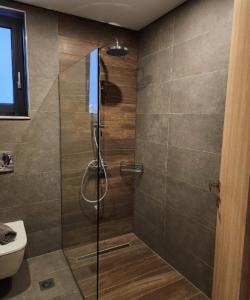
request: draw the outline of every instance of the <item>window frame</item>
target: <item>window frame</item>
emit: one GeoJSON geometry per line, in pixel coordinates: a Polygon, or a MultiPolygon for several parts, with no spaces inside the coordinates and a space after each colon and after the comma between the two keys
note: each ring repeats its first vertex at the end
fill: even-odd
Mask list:
{"type": "Polygon", "coordinates": [[[26,53],[27,49],[26,44],[26,28],[25,23],[26,17],[25,12],[5,7],[0,6],[0,27],[7,28],[12,30],[12,59],[13,81],[13,94],[14,100],[13,104],[0,103],[0,118],[12,118],[28,117],[29,112],[28,99],[27,64],[26,53]],[[21,88],[18,88],[18,73],[20,74],[20,78],[21,88]]]}

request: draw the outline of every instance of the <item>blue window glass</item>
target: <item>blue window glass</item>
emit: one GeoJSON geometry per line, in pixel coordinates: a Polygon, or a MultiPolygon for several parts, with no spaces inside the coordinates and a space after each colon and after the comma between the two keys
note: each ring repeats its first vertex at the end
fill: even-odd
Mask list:
{"type": "Polygon", "coordinates": [[[0,103],[5,104],[13,104],[14,100],[13,89],[13,80],[12,59],[12,52],[11,37],[12,33],[11,29],[0,27],[0,103]]]}
{"type": "Polygon", "coordinates": [[[89,112],[92,113],[97,114],[98,112],[98,95],[99,83],[98,70],[99,64],[98,49],[96,49],[90,53],[90,61],[89,88],[89,112]]]}

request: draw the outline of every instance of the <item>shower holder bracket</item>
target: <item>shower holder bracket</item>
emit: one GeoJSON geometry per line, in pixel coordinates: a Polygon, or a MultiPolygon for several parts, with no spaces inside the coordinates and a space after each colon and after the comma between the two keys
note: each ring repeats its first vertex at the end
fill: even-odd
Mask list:
{"type": "Polygon", "coordinates": [[[139,175],[143,175],[144,171],[144,167],[143,164],[129,164],[122,162],[120,164],[120,173],[122,174],[127,173],[131,173],[139,175]]]}

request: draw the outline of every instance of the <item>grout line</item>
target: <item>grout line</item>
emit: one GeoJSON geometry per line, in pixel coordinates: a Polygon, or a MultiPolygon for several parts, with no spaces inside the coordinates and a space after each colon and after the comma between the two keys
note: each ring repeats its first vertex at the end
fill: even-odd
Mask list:
{"type": "Polygon", "coordinates": [[[139,66],[141,62],[149,57],[160,53],[160,52],[168,50],[172,48],[173,46],[170,44],[169,46],[160,48],[161,49],[157,49],[157,50],[147,54],[142,57],[141,58],[140,60],[139,58],[139,66]]]}
{"type": "Polygon", "coordinates": [[[173,82],[182,80],[190,78],[200,77],[216,73],[220,73],[224,72],[228,73],[228,68],[220,68],[222,69],[218,69],[211,71],[205,72],[195,73],[188,75],[186,75],[178,77],[173,77],[173,78],[169,80],[165,80],[158,82],[152,82],[146,87],[150,87],[152,85],[157,85],[171,83],[173,82]]]}
{"type": "Polygon", "coordinates": [[[189,151],[198,152],[209,154],[211,154],[220,157],[221,155],[221,153],[217,152],[219,153],[203,150],[197,149],[186,147],[177,146],[169,143],[162,143],[151,141],[145,140],[147,139],[137,138],[137,142],[138,141],[145,143],[159,145],[168,147],[168,152],[171,147],[174,148],[176,148],[181,150],[185,150],[189,151]]]}
{"type": "Polygon", "coordinates": [[[224,27],[230,25],[232,26],[232,21],[230,20],[228,21],[226,21],[219,24],[215,27],[214,27],[211,29],[196,35],[191,38],[184,40],[180,42],[175,43],[174,46],[179,46],[186,43],[201,37],[204,36],[205,36],[216,31],[219,31],[217,30],[222,28],[220,27],[224,27]]]}
{"type": "Polygon", "coordinates": [[[0,208],[0,212],[10,209],[15,208],[21,208],[31,206],[48,203],[53,202],[58,202],[56,201],[60,202],[61,200],[61,198],[54,198],[56,199],[52,199],[40,201],[34,202],[26,203],[22,205],[6,206],[4,208],[0,208]]]}
{"type": "Polygon", "coordinates": [[[221,153],[219,153],[203,150],[195,149],[193,148],[183,147],[172,145],[169,146],[175,148],[177,148],[178,149],[191,151],[195,152],[199,152],[203,153],[210,154],[220,157],[221,155],[221,153]]]}
{"type": "Polygon", "coordinates": [[[164,113],[137,113],[137,115],[142,116],[148,117],[151,116],[167,116],[171,117],[172,115],[183,116],[183,115],[186,116],[223,116],[224,118],[224,114],[222,113],[202,113],[182,112],[168,112],[164,113]]]}
{"type": "MultiPolygon", "coordinates": [[[[201,223],[198,217],[195,216],[191,217],[187,215],[180,213],[178,213],[177,209],[173,206],[171,204],[167,203],[166,199],[168,198],[167,192],[166,191],[165,196],[163,199],[159,198],[159,200],[155,199],[157,198],[139,188],[135,189],[140,193],[149,198],[150,198],[159,204],[165,204],[165,209],[169,209],[173,212],[178,214],[183,217],[190,220],[195,223],[203,227],[207,230],[212,231],[210,232],[215,232],[216,228],[213,227],[208,224],[201,223]]],[[[136,214],[144,218],[145,219],[146,217],[138,211],[136,209],[136,214]]],[[[154,227],[158,227],[155,225],[151,223],[153,222],[150,222],[154,227]]],[[[154,229],[157,231],[157,228],[154,229]]],[[[164,217],[164,219],[163,222],[165,219],[164,217]]],[[[185,184],[187,184],[186,182],[185,184]]]]}
{"type": "MultiPolygon", "coordinates": [[[[175,16],[174,18],[174,27],[173,38],[172,45],[173,43],[173,48],[177,46],[177,47],[181,45],[189,42],[196,39],[218,30],[218,28],[214,28],[210,30],[206,31],[196,35],[191,38],[184,40],[180,42],[175,42],[175,16]]],[[[158,49],[142,56],[140,60],[138,61],[141,61],[148,57],[152,55],[158,54],[160,52],[164,50],[166,50],[172,46],[168,46],[160,49],[158,49]]],[[[221,22],[223,23],[219,24],[219,28],[224,26],[229,25],[233,22],[229,21],[225,21],[227,22],[221,22]]]]}

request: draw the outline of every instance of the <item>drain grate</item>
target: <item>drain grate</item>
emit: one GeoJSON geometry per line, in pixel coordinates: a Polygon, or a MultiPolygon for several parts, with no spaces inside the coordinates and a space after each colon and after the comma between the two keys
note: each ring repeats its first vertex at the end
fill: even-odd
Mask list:
{"type": "MultiPolygon", "coordinates": [[[[116,251],[124,248],[130,247],[130,243],[125,243],[127,244],[123,244],[116,246],[101,250],[98,252],[99,254],[100,255],[110,252],[116,251]]],[[[82,256],[78,257],[78,260],[82,260],[87,258],[91,258],[92,257],[97,256],[97,252],[95,252],[82,256]]]]}
{"type": "Polygon", "coordinates": [[[50,278],[39,282],[40,290],[42,291],[55,287],[55,282],[53,278],[50,278]]]}

